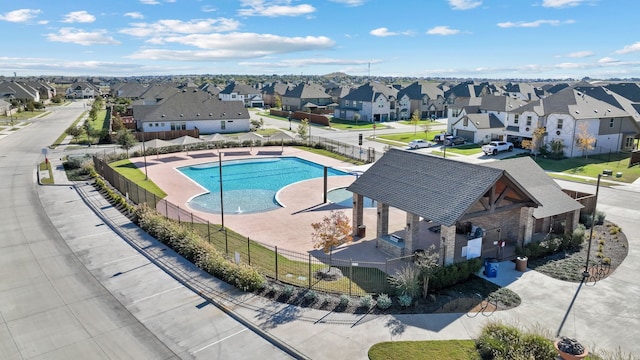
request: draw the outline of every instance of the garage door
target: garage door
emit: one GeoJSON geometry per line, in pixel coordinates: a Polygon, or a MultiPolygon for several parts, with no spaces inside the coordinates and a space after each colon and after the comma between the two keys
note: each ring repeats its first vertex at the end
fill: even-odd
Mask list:
{"type": "Polygon", "coordinates": [[[464,138],[468,141],[466,142],[475,143],[475,138],[474,140],[475,134],[475,132],[474,131],[464,130],[458,129],[456,135],[464,138]]]}

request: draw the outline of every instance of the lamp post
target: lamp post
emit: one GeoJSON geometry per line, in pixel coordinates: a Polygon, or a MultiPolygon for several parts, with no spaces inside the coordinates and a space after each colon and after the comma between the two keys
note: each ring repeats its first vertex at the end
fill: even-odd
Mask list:
{"type": "Polygon", "coordinates": [[[594,205],[592,214],[591,219],[591,223],[589,236],[589,240],[586,259],[585,268],[582,274],[584,278],[590,277],[589,268],[589,261],[592,242],[593,230],[595,226],[595,217],[596,213],[599,190],[601,177],[606,176],[602,174],[598,174],[596,186],[596,190],[594,198],[594,205]]]}
{"type": "Polygon", "coordinates": [[[289,127],[289,131],[293,130],[292,129],[292,125],[291,120],[292,113],[290,110],[288,115],[289,127]]]}

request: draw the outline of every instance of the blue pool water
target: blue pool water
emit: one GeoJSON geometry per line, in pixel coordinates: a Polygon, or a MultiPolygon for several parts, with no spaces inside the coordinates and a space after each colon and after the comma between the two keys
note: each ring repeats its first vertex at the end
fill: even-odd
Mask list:
{"type": "MultiPolygon", "coordinates": [[[[328,191],[327,195],[327,199],[331,202],[340,206],[347,207],[353,207],[353,193],[345,188],[336,188],[328,191]]],[[[364,197],[363,200],[363,207],[367,208],[370,207],[377,207],[377,201],[364,197]]]]}
{"type": "MultiPolygon", "coordinates": [[[[273,158],[222,161],[223,198],[224,212],[237,214],[262,212],[272,210],[280,207],[276,199],[276,193],[285,186],[301,181],[316,178],[322,178],[324,174],[324,166],[294,157],[273,158]]],[[[191,207],[200,211],[215,213],[221,213],[220,192],[220,170],[217,162],[208,163],[178,168],[179,171],[209,191],[210,192],[195,197],[188,203],[191,207]]],[[[342,176],[350,174],[328,167],[327,176],[342,176]]]]}

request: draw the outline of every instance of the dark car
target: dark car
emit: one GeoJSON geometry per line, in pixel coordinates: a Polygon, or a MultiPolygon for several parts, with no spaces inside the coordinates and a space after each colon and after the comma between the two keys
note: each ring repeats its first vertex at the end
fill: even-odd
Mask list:
{"type": "Polygon", "coordinates": [[[446,139],[448,137],[452,135],[453,134],[446,133],[442,133],[434,136],[433,141],[437,143],[443,143],[446,139]]]}
{"type": "Polygon", "coordinates": [[[446,138],[444,142],[444,145],[461,145],[466,143],[466,139],[460,136],[450,136],[446,138]]]}

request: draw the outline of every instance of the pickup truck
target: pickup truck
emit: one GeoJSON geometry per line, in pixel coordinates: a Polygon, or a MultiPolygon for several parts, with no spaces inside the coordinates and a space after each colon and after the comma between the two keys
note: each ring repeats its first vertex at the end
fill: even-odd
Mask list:
{"type": "Polygon", "coordinates": [[[514,147],[514,146],[511,142],[499,141],[491,141],[491,142],[487,144],[482,146],[482,150],[485,154],[490,155],[494,155],[498,153],[498,152],[507,151],[513,151],[514,147]]]}

